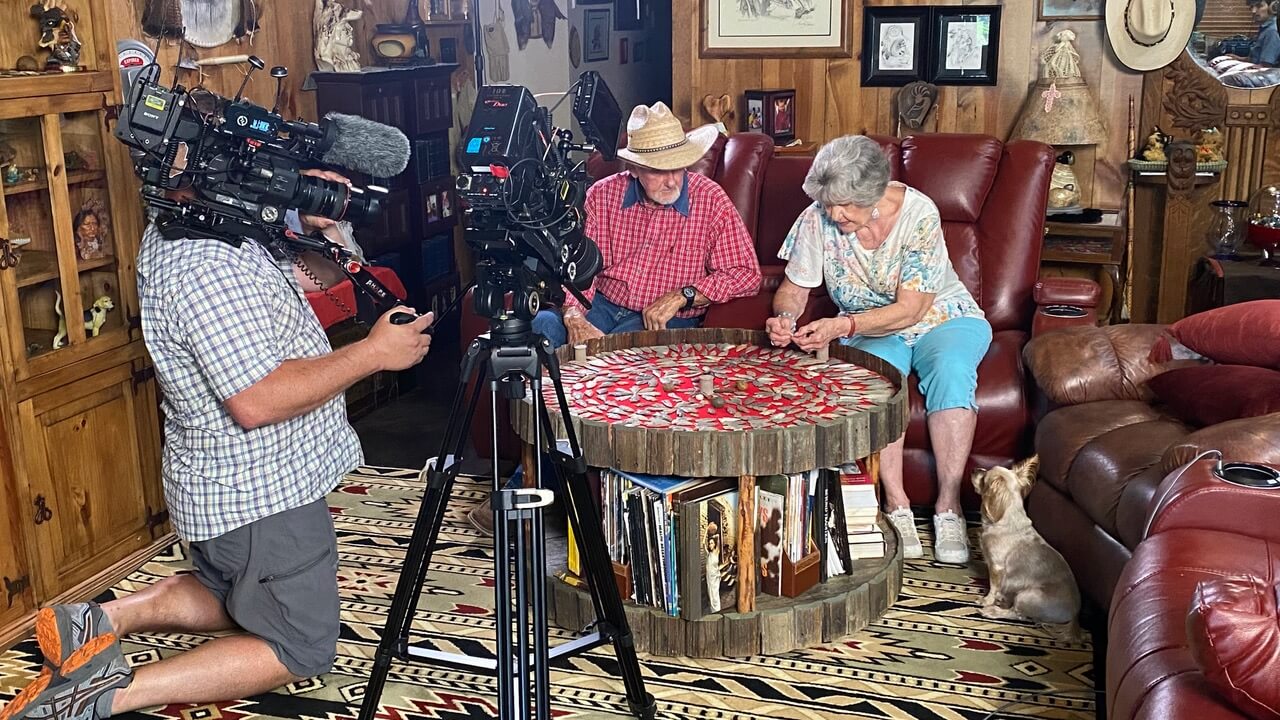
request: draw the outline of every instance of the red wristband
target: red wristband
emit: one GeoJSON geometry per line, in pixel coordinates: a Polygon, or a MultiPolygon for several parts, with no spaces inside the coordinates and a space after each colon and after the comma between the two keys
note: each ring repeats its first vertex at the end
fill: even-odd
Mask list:
{"type": "Polygon", "coordinates": [[[846,314],[845,316],[848,320],[850,324],[849,330],[845,336],[847,338],[853,337],[856,333],[856,322],[854,316],[851,314],[846,314]]]}

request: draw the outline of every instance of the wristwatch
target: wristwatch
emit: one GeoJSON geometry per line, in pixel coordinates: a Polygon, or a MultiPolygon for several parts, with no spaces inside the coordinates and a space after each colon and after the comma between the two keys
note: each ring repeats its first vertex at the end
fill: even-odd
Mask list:
{"type": "Polygon", "coordinates": [[[692,286],[686,286],[681,289],[682,294],[685,299],[685,303],[682,310],[686,311],[693,308],[697,294],[696,288],[692,286]]]}

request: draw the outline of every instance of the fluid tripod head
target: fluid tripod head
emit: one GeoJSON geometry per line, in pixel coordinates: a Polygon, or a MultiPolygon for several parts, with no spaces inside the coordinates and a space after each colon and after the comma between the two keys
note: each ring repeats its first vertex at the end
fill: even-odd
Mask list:
{"type": "Polygon", "coordinates": [[[603,265],[599,249],[583,232],[585,219],[583,208],[587,178],[583,162],[572,162],[570,153],[600,151],[607,160],[614,156],[623,115],[608,88],[596,71],[584,72],[573,88],[573,114],[588,142],[576,144],[571,131],[552,127],[551,110],[538,106],[528,88],[512,85],[487,85],[481,89],[462,149],[462,169],[455,182],[464,214],[465,240],[476,255],[475,311],[482,316],[511,323],[508,329],[511,335],[528,332],[528,323],[544,304],[563,302],[567,290],[589,307],[582,294],[603,265]],[[515,294],[511,311],[506,310],[505,294],[515,294]]]}

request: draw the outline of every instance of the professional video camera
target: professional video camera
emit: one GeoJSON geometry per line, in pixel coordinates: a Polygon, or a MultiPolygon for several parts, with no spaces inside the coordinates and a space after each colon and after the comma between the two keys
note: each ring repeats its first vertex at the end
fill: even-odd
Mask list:
{"type": "Polygon", "coordinates": [[[503,314],[505,292],[513,292],[515,317],[529,321],[545,302],[562,302],[566,288],[589,307],[582,295],[602,266],[599,248],[584,233],[583,205],[587,176],[582,162],[571,161],[569,153],[599,150],[606,159],[614,159],[623,115],[599,72],[585,71],[573,88],[573,114],[589,144],[574,144],[571,131],[552,127],[551,110],[538,106],[528,88],[512,85],[485,86],[481,88],[462,149],[462,170],[455,183],[463,206],[466,241],[476,254],[475,307],[478,314],[491,318],[503,314]]]}
{"type": "Polygon", "coordinates": [[[200,88],[189,90],[178,84],[169,89],[158,84],[160,65],[153,63],[135,76],[114,134],[129,147],[148,205],[158,212],[154,222],[162,235],[170,239],[191,237],[216,239],[238,246],[247,238],[292,254],[309,249],[333,260],[374,302],[375,310],[386,310],[396,298],[356,261],[349,250],[320,236],[296,234],[286,226],[287,210],[365,225],[376,221],[387,190],[373,185],[363,188],[302,173],[306,170],[336,166],[384,179],[403,172],[409,157],[409,141],[398,129],[355,116],[330,113],[320,124],[285,120],[277,113],[286,69],[277,65],[270,73],[277,81],[276,105],[270,111],[241,97],[253,71],[265,67],[261,58],[249,57],[250,68],[234,99],[227,99],[200,88]]]}

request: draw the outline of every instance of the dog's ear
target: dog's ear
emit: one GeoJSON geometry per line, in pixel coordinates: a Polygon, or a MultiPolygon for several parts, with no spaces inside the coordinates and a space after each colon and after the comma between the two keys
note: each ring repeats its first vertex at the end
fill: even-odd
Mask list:
{"type": "Polygon", "coordinates": [[[1039,460],[1038,455],[1034,455],[1026,459],[1015,464],[1011,469],[1019,481],[1019,486],[1024,497],[1026,496],[1032,486],[1036,482],[1039,466],[1039,460]]]}
{"type": "Polygon", "coordinates": [[[31,8],[30,13],[32,17],[40,18],[43,13],[43,6],[39,3],[35,3],[31,8]]]}
{"type": "Polygon", "coordinates": [[[984,480],[987,473],[987,470],[983,468],[975,468],[971,474],[971,483],[976,493],[981,497],[984,493],[984,480]]]}

